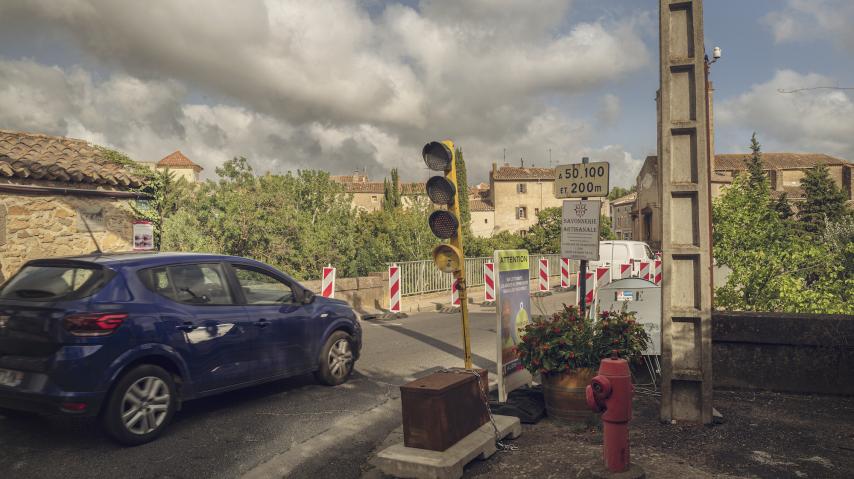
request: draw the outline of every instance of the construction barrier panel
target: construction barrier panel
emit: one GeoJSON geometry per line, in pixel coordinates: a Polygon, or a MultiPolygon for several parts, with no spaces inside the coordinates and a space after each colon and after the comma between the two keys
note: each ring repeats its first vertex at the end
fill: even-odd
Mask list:
{"type": "Polygon", "coordinates": [[[570,280],[570,260],[567,258],[561,258],[560,263],[561,263],[560,272],[560,280],[562,289],[568,289],[571,287],[570,280]]]}
{"type": "Polygon", "coordinates": [[[397,313],[401,312],[401,286],[400,281],[401,277],[400,272],[400,268],[396,264],[389,267],[389,310],[392,312],[397,313]]]}
{"type": "Polygon", "coordinates": [[[452,283],[451,294],[451,306],[461,306],[460,300],[459,289],[459,279],[455,278],[452,283]]]}
{"type": "Polygon", "coordinates": [[[539,292],[548,292],[550,288],[549,287],[549,261],[545,258],[539,259],[538,288],[539,292]]]}
{"type": "Polygon", "coordinates": [[[321,296],[328,298],[334,298],[335,288],[336,269],[330,265],[323,268],[322,271],[321,296]]]}
{"type": "Polygon", "coordinates": [[[484,291],[484,302],[495,302],[495,280],[494,263],[484,263],[483,269],[484,291]]]}

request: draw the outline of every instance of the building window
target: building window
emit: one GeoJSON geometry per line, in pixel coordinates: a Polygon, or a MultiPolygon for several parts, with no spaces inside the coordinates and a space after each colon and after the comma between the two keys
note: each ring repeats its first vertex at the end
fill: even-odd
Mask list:
{"type": "Polygon", "coordinates": [[[527,217],[527,208],[525,207],[518,207],[516,211],[516,219],[526,219],[527,217]]]}
{"type": "Polygon", "coordinates": [[[520,183],[518,184],[517,185],[517,193],[526,193],[527,191],[527,185],[524,183],[520,183]]]}
{"type": "Polygon", "coordinates": [[[519,230],[519,235],[524,238],[527,234],[527,230],[519,230]]]}
{"type": "Polygon", "coordinates": [[[378,196],[374,195],[370,197],[372,202],[377,202],[378,200],[378,196]]]}
{"type": "Polygon", "coordinates": [[[538,215],[540,210],[538,209],[540,208],[535,208],[535,216],[538,215]]]}
{"type": "Polygon", "coordinates": [[[487,224],[488,224],[488,218],[484,218],[484,223],[487,224]]]}

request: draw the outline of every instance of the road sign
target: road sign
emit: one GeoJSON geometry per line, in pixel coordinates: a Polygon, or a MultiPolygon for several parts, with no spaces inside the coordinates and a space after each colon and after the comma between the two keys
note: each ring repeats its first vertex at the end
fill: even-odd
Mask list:
{"type": "Polygon", "coordinates": [[[599,246],[600,214],[601,200],[573,200],[563,202],[563,206],[561,230],[561,256],[565,258],[593,261],[599,261],[599,246]]]}
{"type": "Polygon", "coordinates": [[[560,198],[605,197],[609,194],[609,162],[596,162],[592,163],[581,163],[556,166],[555,172],[554,193],[555,197],[560,198]]]}

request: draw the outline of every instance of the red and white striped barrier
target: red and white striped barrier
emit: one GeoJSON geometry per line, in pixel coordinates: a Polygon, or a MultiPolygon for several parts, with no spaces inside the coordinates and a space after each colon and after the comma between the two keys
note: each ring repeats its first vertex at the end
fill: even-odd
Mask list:
{"type": "Polygon", "coordinates": [[[659,259],[654,260],[654,265],[653,282],[657,285],[661,286],[662,274],[662,261],[659,259]]]}
{"type": "Polygon", "coordinates": [[[596,280],[595,290],[606,286],[611,282],[610,273],[610,267],[596,267],[596,280]]]}
{"type": "Polygon", "coordinates": [[[549,292],[549,264],[548,259],[542,258],[539,261],[539,273],[538,290],[541,292],[549,292]]]}
{"type": "Polygon", "coordinates": [[[639,264],[639,269],[638,276],[642,279],[650,281],[650,271],[651,263],[647,261],[641,261],[639,264]]]}
{"type": "Polygon", "coordinates": [[[494,263],[485,263],[483,268],[484,290],[484,302],[494,302],[495,300],[494,263]]]}
{"type": "Polygon", "coordinates": [[[397,313],[401,312],[401,281],[400,268],[396,264],[391,266],[390,266],[388,271],[389,275],[389,310],[392,312],[397,313]]]}
{"type": "Polygon", "coordinates": [[[451,293],[451,306],[459,306],[461,305],[459,293],[459,279],[455,277],[452,282],[451,293]]]}
{"type": "Polygon", "coordinates": [[[632,263],[623,263],[617,265],[615,276],[615,280],[619,279],[623,279],[631,277],[632,273],[632,263]]]}
{"type": "Polygon", "coordinates": [[[321,296],[328,298],[334,298],[335,288],[336,269],[330,265],[323,268],[322,271],[321,296]]]}
{"type": "Polygon", "coordinates": [[[570,284],[570,260],[567,258],[560,258],[561,265],[560,270],[560,280],[562,289],[569,289],[571,285],[570,284]]]}
{"type": "MultiPolygon", "coordinates": [[[[592,304],[594,296],[595,284],[595,273],[592,271],[587,271],[585,277],[586,290],[585,293],[585,303],[588,307],[592,304]]],[[[580,271],[577,275],[576,302],[576,305],[580,306],[580,300],[579,289],[581,282],[580,271]]]]}

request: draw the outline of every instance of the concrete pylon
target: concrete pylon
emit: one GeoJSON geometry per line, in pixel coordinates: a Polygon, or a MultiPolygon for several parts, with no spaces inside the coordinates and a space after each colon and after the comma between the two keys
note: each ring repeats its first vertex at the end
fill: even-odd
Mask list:
{"type": "Polygon", "coordinates": [[[662,221],[663,278],[662,289],[662,391],[660,418],[664,421],[673,420],[712,423],[711,313],[710,186],[708,111],[706,91],[702,0],[660,0],[660,56],[659,135],[658,150],[662,221]]]}

